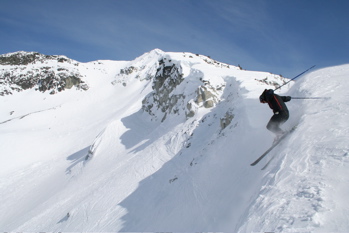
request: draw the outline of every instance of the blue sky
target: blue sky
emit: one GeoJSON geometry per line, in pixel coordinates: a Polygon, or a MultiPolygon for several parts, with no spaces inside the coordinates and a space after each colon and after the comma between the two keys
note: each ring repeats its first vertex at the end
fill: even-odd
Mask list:
{"type": "Polygon", "coordinates": [[[100,60],[132,60],[146,52],[158,48],[167,52],[189,52],[207,55],[216,60],[233,65],[240,65],[246,70],[265,71],[291,78],[313,65],[319,68],[349,63],[349,1],[345,0],[92,0],[0,0],[0,54],[18,51],[35,51],[49,55],[64,55],[81,62],[100,60]]]}

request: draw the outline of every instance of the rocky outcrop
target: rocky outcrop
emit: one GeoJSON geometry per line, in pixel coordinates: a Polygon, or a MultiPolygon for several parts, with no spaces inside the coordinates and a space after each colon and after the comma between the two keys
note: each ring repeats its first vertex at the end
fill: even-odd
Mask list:
{"type": "Polygon", "coordinates": [[[215,106],[220,100],[221,92],[224,88],[224,85],[216,87],[212,86],[209,81],[201,80],[204,83],[198,87],[195,93],[195,98],[189,101],[188,102],[186,107],[187,109],[186,114],[187,118],[193,117],[198,110],[198,109],[202,107],[205,108],[211,108],[215,106]]]}
{"type": "Polygon", "coordinates": [[[79,63],[64,56],[50,56],[37,53],[17,52],[19,53],[11,53],[0,56],[0,81],[0,95],[2,96],[25,90],[34,88],[36,90],[43,92],[49,91],[50,94],[54,94],[73,87],[83,90],[87,90],[90,87],[82,80],[82,76],[79,71],[79,70],[73,67],[79,65],[79,63]],[[69,64],[69,67],[64,66],[69,64]]]}
{"type": "Polygon", "coordinates": [[[199,108],[212,108],[218,103],[224,87],[223,86],[215,87],[210,84],[210,82],[196,76],[191,76],[183,77],[182,69],[180,61],[173,61],[170,57],[166,56],[159,60],[159,66],[153,81],[152,87],[153,91],[144,98],[142,104],[142,109],[156,119],[160,118],[163,122],[169,114],[174,114],[183,115],[187,118],[193,117],[197,112],[199,108]],[[198,87],[189,92],[188,88],[191,89],[193,85],[186,85],[190,81],[183,82],[186,78],[199,85],[198,87]]]}
{"type": "Polygon", "coordinates": [[[180,85],[183,80],[182,68],[177,62],[173,62],[169,57],[165,57],[159,60],[159,67],[154,78],[152,87],[153,91],[145,97],[142,103],[142,109],[150,114],[150,115],[154,116],[158,115],[155,113],[159,108],[163,114],[162,121],[166,119],[167,114],[172,113],[177,113],[179,110],[177,103],[185,98],[185,95],[181,93],[177,94],[173,92],[178,85],[180,85]]]}
{"type": "Polygon", "coordinates": [[[264,84],[268,85],[273,86],[276,88],[277,88],[286,83],[287,80],[280,75],[272,75],[269,77],[267,77],[263,79],[259,80],[260,79],[255,79],[256,81],[261,83],[264,84]]]}
{"type": "Polygon", "coordinates": [[[0,58],[0,65],[14,65],[12,66],[19,65],[25,65],[39,63],[43,63],[48,60],[54,60],[61,63],[66,62],[70,63],[75,62],[65,56],[51,55],[46,55],[35,52],[14,52],[16,53],[12,53],[1,55],[0,58]]]}
{"type": "Polygon", "coordinates": [[[233,113],[233,110],[229,110],[231,111],[227,111],[225,115],[225,116],[220,119],[220,125],[222,130],[226,128],[229,124],[230,125],[235,116],[233,113]]]}
{"type": "Polygon", "coordinates": [[[206,108],[212,108],[218,101],[219,100],[217,90],[207,82],[208,83],[206,83],[198,88],[196,93],[197,95],[197,97],[195,103],[200,106],[202,106],[206,108]]]}

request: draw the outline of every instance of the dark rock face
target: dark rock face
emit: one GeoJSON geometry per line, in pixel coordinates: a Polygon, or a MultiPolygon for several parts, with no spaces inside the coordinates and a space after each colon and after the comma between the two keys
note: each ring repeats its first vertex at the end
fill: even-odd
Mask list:
{"type": "Polygon", "coordinates": [[[50,94],[55,94],[64,90],[69,89],[75,86],[77,89],[86,90],[89,88],[87,84],[85,84],[79,71],[76,67],[80,64],[64,56],[46,55],[34,52],[18,52],[2,55],[0,55],[0,96],[8,95],[14,92],[19,92],[25,90],[34,88],[39,91],[43,92],[50,91],[50,94]]]}
{"type": "Polygon", "coordinates": [[[15,52],[17,53],[13,53],[2,55],[0,57],[0,64],[3,65],[26,65],[35,63],[40,62],[44,63],[43,62],[47,60],[57,60],[57,62],[62,62],[60,63],[67,62],[72,61],[72,60],[63,56],[53,55],[46,55],[35,52],[15,52]]]}
{"type": "Polygon", "coordinates": [[[183,80],[182,70],[181,66],[173,62],[167,58],[162,58],[159,62],[159,67],[154,78],[152,88],[153,92],[146,96],[142,103],[142,109],[150,114],[150,115],[155,116],[154,112],[160,109],[163,114],[162,121],[166,119],[167,114],[172,113],[176,113],[179,111],[177,103],[186,97],[182,94],[176,94],[172,93],[175,88],[180,85],[183,80]]]}

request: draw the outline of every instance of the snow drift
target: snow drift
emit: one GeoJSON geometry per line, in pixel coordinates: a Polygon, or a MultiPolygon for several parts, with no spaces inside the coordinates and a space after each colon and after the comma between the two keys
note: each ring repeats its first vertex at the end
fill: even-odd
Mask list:
{"type": "Polygon", "coordinates": [[[292,116],[283,128],[297,125],[297,129],[255,168],[248,165],[273,142],[273,136],[264,128],[271,115],[270,109],[258,101],[259,94],[266,88],[275,88],[289,80],[278,75],[262,72],[248,71],[216,61],[206,56],[188,53],[167,53],[156,49],[132,61],[100,61],[85,63],[36,55],[41,59],[15,63],[1,63],[2,91],[0,121],[1,158],[0,189],[2,200],[0,207],[0,229],[7,231],[237,231],[342,231],[348,228],[348,207],[343,197],[349,186],[345,175],[348,164],[348,127],[345,78],[349,72],[349,65],[344,65],[315,71],[283,87],[277,94],[296,96],[329,96],[330,100],[291,100],[288,105],[292,116]],[[48,73],[59,85],[48,85],[49,92],[40,90],[37,85],[47,78],[48,73]],[[72,85],[70,75],[58,75],[63,71],[69,74],[72,68],[79,79],[72,85]],[[18,80],[31,80],[32,87],[20,88],[18,80]],[[265,171],[259,170],[272,155],[276,157],[265,171]],[[51,72],[42,73],[41,63],[51,72]],[[35,80],[27,79],[28,72],[34,74],[35,80]],[[36,76],[35,69],[43,75],[36,76]]]}

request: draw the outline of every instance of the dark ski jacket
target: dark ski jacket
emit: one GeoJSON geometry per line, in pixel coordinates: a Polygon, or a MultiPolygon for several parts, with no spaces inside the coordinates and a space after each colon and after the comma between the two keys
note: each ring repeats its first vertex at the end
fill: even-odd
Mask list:
{"type": "Polygon", "coordinates": [[[283,102],[287,102],[291,100],[291,97],[289,96],[280,96],[276,94],[273,93],[275,92],[271,89],[267,90],[266,88],[262,94],[261,93],[260,99],[261,103],[263,101],[267,102],[270,108],[272,109],[274,114],[277,113],[282,113],[284,112],[288,114],[288,110],[286,104],[283,102]]]}

